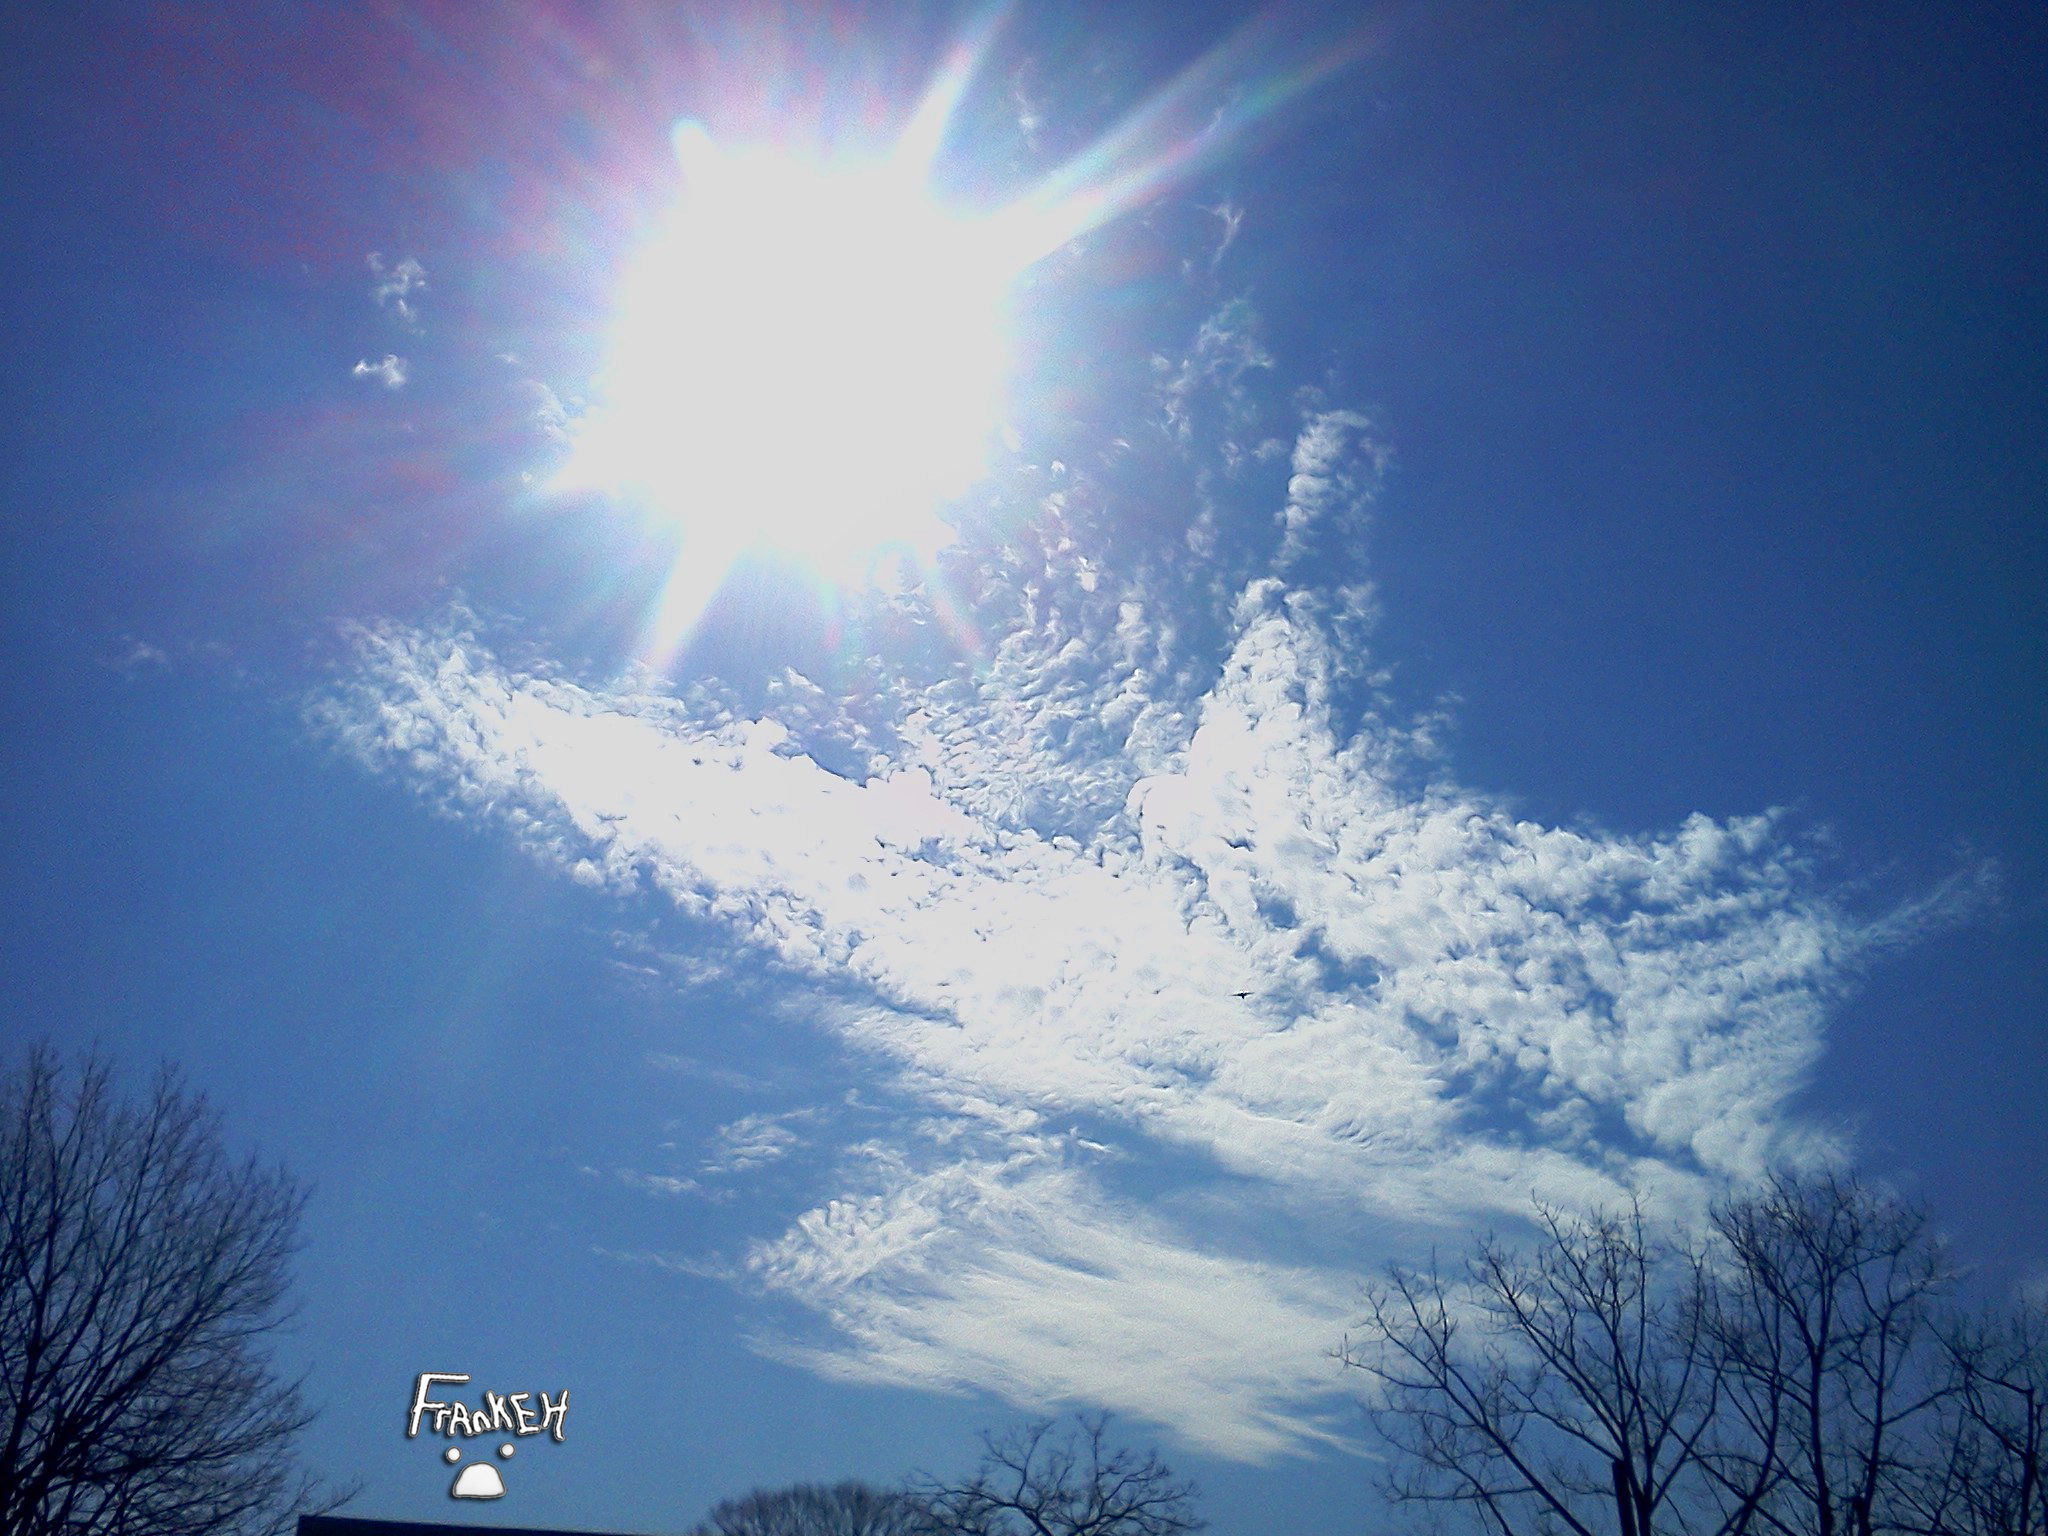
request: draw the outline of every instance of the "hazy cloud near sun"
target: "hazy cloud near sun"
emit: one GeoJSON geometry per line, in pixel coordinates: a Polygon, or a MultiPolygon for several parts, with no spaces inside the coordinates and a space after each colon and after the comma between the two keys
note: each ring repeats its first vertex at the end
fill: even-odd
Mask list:
{"type": "MultiPolygon", "coordinates": [[[[1688,820],[1653,836],[1539,826],[1456,781],[1431,750],[1425,721],[1402,725],[1370,693],[1371,590],[1354,557],[1386,455],[1365,415],[1310,407],[1277,430],[1245,400],[1241,376],[1267,361],[1228,311],[1161,381],[1162,428],[1240,468],[1287,465],[1250,537],[1265,542],[1226,582],[1222,555],[1131,576],[1045,493],[1042,538],[979,551],[981,665],[920,677],[907,667],[860,707],[794,677],[753,716],[639,684],[595,684],[505,666],[458,614],[433,633],[388,625],[359,633],[357,671],[314,705],[316,719],[368,763],[412,781],[454,815],[490,820],[575,879],[667,903],[769,969],[793,1011],[832,1030],[904,1112],[836,1149],[811,1210],[727,1260],[683,1256],[680,1266],[803,1304],[818,1330],[763,1338],[762,1348],[848,1378],[994,1390],[1022,1406],[1079,1399],[1145,1415],[1211,1452],[1264,1459],[1330,1436],[1336,1382],[1323,1352],[1343,1332],[1354,1279],[1388,1254],[1520,1211],[1531,1192],[1575,1205],[1639,1194],[1656,1210],[1695,1210],[1721,1181],[1831,1150],[1827,1136],[1787,1111],[1820,1052],[1825,1012],[1869,952],[1927,918],[1929,904],[1861,919],[1821,887],[1800,844],[1772,814],[1688,820]],[[1180,603],[1217,592],[1209,649],[1180,603]]],[[[752,1114],[721,1130],[701,1173],[740,1177],[842,1123],[752,1114]]]]}

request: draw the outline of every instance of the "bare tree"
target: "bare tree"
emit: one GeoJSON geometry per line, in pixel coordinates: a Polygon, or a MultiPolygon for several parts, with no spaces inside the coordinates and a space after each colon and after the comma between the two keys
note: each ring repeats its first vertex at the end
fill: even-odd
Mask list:
{"type": "Polygon", "coordinates": [[[1728,1252],[1716,1293],[1714,1335],[1744,1410],[1783,1426],[1760,1448],[1775,1491],[1759,1515],[1783,1536],[1870,1536],[1874,1528],[1910,1526],[1909,1511],[1887,1509],[1908,1481],[1917,1435],[1947,1391],[1931,1349],[1934,1306],[1954,1277],[1925,1212],[1873,1189],[1849,1174],[1827,1170],[1816,1175],[1777,1174],[1756,1193],[1724,1203],[1713,1214],[1713,1228],[1728,1252]]]}
{"type": "Polygon", "coordinates": [[[911,1489],[925,1507],[928,1530],[951,1536],[1180,1536],[1202,1529],[1205,1523],[1194,1514],[1194,1485],[1178,1480],[1153,1450],[1141,1454],[1107,1443],[1108,1414],[1082,1415],[1063,1433],[1049,1420],[1037,1421],[1000,1436],[983,1434],[984,1455],[974,1476],[956,1485],[918,1478],[911,1489]]]}
{"type": "Polygon", "coordinates": [[[311,1504],[312,1486],[294,1473],[292,1443],[311,1418],[296,1385],[273,1375],[265,1344],[288,1317],[284,1298],[304,1195],[284,1172],[226,1158],[213,1112],[165,1067],[140,1103],[117,1103],[106,1062],[88,1058],[70,1084],[54,1051],[39,1045],[0,1085],[0,1528],[11,1536],[197,1536],[200,1532],[275,1533],[311,1504]]]}
{"type": "Polygon", "coordinates": [[[1384,1283],[1368,1288],[1362,1331],[1338,1350],[1340,1361],[1372,1377],[1376,1390],[1370,1417],[1397,1455],[1383,1486],[1398,1501],[1472,1512],[1500,1536],[1529,1532],[1647,1536],[1666,1530],[1741,1536],[1768,1490],[1761,1475],[1745,1483],[1717,1474],[1712,1462],[1724,1387],[1720,1363],[1705,1344],[1707,1272],[1699,1253],[1653,1236],[1640,1210],[1581,1218],[1538,1206],[1538,1242],[1525,1254],[1487,1238],[1454,1274],[1392,1266],[1384,1283]]]}
{"type": "Polygon", "coordinates": [[[880,1488],[849,1479],[830,1486],[805,1483],[782,1489],[756,1489],[737,1499],[721,1501],[689,1536],[912,1536],[921,1529],[922,1505],[901,1490],[880,1488]]]}
{"type": "Polygon", "coordinates": [[[2048,1536],[2048,1491],[2043,1488],[2044,1453],[2048,1453],[2048,1301],[2038,1297],[2021,1301],[2009,1315],[1950,1322],[1940,1339],[1950,1372],[1932,1456],[1927,1457],[1917,1478],[1908,1479],[1903,1503],[1910,1512],[1909,1528],[1928,1536],[2048,1536]]]}

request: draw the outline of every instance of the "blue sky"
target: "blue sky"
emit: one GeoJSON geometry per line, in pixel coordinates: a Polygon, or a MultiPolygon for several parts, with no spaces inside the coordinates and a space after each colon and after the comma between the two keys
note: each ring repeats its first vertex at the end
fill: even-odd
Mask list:
{"type": "Polygon", "coordinates": [[[1361,1417],[1331,1360],[1362,1275],[1553,1199],[1686,1213],[1776,1162],[1842,1155],[1929,1198],[1989,1292],[2044,1283],[2044,569],[2044,24],[2030,7],[1091,7],[1009,7],[18,7],[5,26],[7,409],[7,1032],[181,1062],[233,1131],[314,1179],[292,1357],[327,1407],[306,1448],[374,1516],[658,1531],[755,1484],[965,1468],[978,1430],[1054,1407],[1101,1407],[1199,1481],[1218,1533],[1379,1528],[1361,1417]],[[469,1371],[474,1391],[572,1391],[565,1444],[522,1445],[498,1505],[451,1504],[438,1443],[402,1437],[413,1376],[469,1371]],[[972,388],[966,306],[927,327],[929,299],[992,304],[1005,350],[998,405],[973,438],[938,436],[972,388]],[[972,258],[927,259],[957,229],[1001,251],[999,294],[949,286],[972,258]],[[865,171],[922,147],[910,223],[865,171]]]}

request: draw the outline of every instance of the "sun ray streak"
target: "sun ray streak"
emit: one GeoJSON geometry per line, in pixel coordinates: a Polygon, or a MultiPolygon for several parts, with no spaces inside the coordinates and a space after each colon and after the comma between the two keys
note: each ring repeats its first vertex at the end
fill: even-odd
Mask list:
{"type": "Polygon", "coordinates": [[[949,48],[945,59],[898,142],[896,163],[915,171],[921,179],[928,178],[938,158],[958,108],[988,56],[1013,8],[1008,1],[988,7],[949,48]]]}
{"type": "Polygon", "coordinates": [[[1279,110],[1375,49],[1384,34],[1384,23],[1377,20],[1358,26],[1304,60],[1269,68],[1250,85],[1238,84],[1248,57],[1270,47],[1270,18],[1257,18],[1208,51],[1091,146],[1062,165],[1027,196],[995,216],[1015,229],[1005,242],[1038,258],[1148,203],[1211,164],[1279,110]]]}

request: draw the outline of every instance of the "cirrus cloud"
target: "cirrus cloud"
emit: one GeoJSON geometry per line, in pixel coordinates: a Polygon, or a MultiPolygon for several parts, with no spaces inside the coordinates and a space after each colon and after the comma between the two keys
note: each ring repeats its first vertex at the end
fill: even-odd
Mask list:
{"type": "MultiPolygon", "coordinates": [[[[1885,914],[1860,915],[1827,890],[1781,814],[1691,818],[1650,835],[1538,825],[1453,777],[1421,721],[1403,725],[1371,693],[1372,588],[1339,558],[1359,542],[1386,454],[1365,416],[1308,402],[1280,453],[1225,451],[1228,475],[1286,459],[1285,494],[1265,510],[1266,552],[1229,577],[1209,540],[1179,570],[1120,576],[1114,554],[1059,524],[1069,491],[1046,492],[1037,535],[963,554],[989,643],[978,667],[898,672],[857,702],[793,677],[751,714],[634,679],[599,684],[505,664],[459,613],[432,631],[388,625],[358,632],[355,671],[314,705],[320,724],[368,764],[411,780],[451,814],[494,822],[571,878],[670,905],[761,969],[854,1051],[901,1113],[836,1147],[811,1210],[728,1259],[679,1262],[798,1306],[805,1323],[760,1331],[760,1348],[845,1378],[994,1391],[1027,1407],[1077,1399],[1145,1415],[1214,1453],[1260,1460],[1330,1441],[1336,1381],[1322,1352],[1343,1330],[1352,1276],[1381,1256],[1523,1210],[1530,1192],[1574,1206],[1638,1196],[1654,1211],[1693,1212],[1726,1183],[1839,1149],[1792,1106],[1822,1052],[1827,1012],[1869,958],[1967,899],[1962,885],[1885,914]],[[1219,591],[1207,651],[1188,594],[1219,591]]],[[[1208,408],[1248,442],[1259,434],[1241,376],[1266,362],[1211,323],[1190,363],[1162,373],[1163,436],[1173,441],[1208,408]]],[[[707,1166],[737,1177],[799,1145],[792,1117],[755,1114],[726,1127],[707,1166]]]]}

